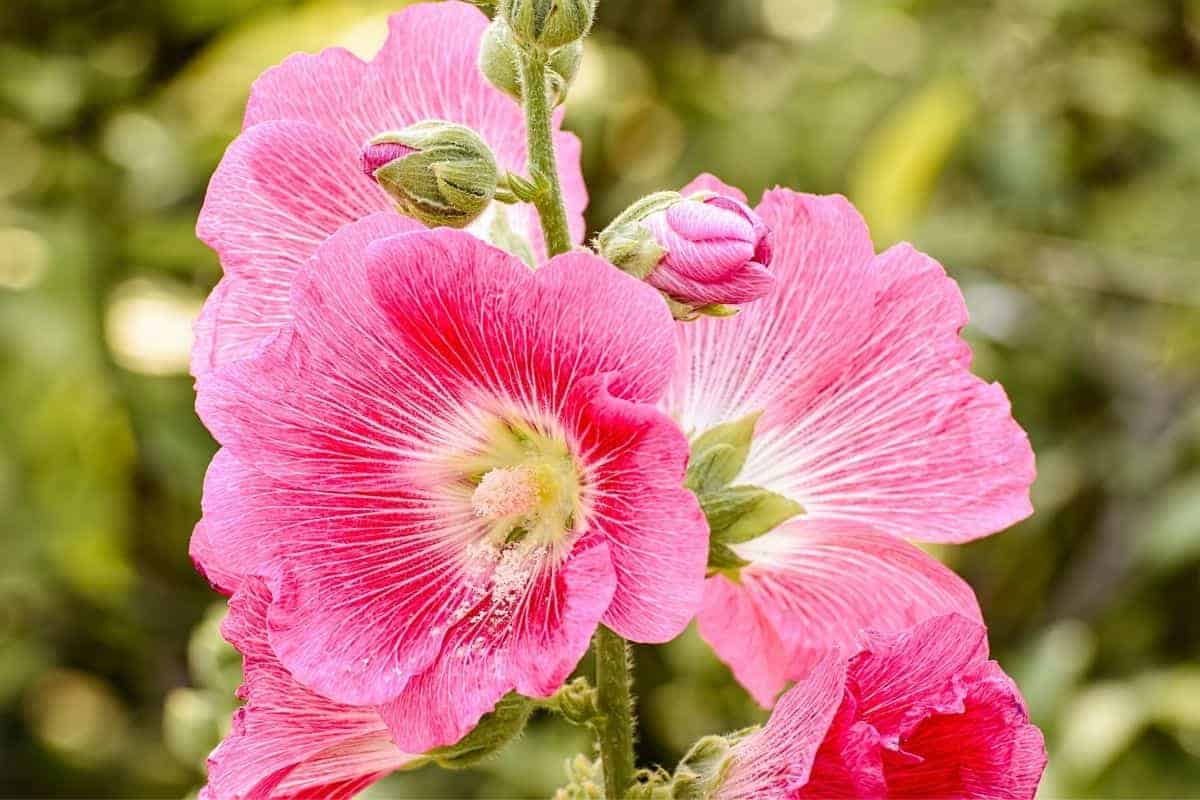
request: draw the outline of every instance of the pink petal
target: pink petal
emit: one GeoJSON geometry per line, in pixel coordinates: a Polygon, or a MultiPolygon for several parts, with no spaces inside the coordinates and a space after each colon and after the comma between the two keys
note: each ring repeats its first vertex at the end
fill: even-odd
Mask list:
{"type": "Polygon", "coordinates": [[[954,612],[978,621],[981,613],[970,587],[951,571],[913,545],[856,524],[814,520],[805,517],[743,547],[752,564],[742,570],[737,585],[720,575],[708,580],[699,631],[761,705],[769,707],[788,681],[802,678],[831,651],[854,652],[864,646],[864,629],[891,632],[904,630],[921,621],[954,612]]]}
{"type": "Polygon", "coordinates": [[[288,120],[306,122],[342,136],[357,146],[381,130],[369,130],[361,116],[346,113],[349,100],[355,96],[369,73],[369,65],[342,47],[328,48],[318,54],[294,53],[278,65],[266,70],[253,84],[243,121],[243,131],[264,122],[288,120]]]}
{"type": "Polygon", "coordinates": [[[205,522],[202,520],[195,525],[189,544],[189,555],[195,568],[209,583],[215,590],[224,595],[230,596],[237,590],[245,576],[242,572],[223,568],[223,553],[214,547],[205,522]]]}
{"type": "Polygon", "coordinates": [[[818,751],[807,782],[787,797],[791,800],[830,800],[834,798],[885,798],[889,796],[879,733],[870,725],[859,719],[859,703],[851,692],[846,692],[825,740],[818,751]]]}
{"type": "Polygon", "coordinates": [[[254,578],[245,583],[231,602],[230,613],[222,627],[223,633],[244,655],[244,682],[241,693],[247,703],[236,712],[232,734],[209,757],[209,782],[204,795],[214,800],[350,797],[374,781],[413,759],[395,747],[380,716],[373,709],[336,704],[301,687],[278,662],[267,641],[266,616],[270,596],[262,582],[254,578]]]}
{"type": "MultiPolygon", "coordinates": [[[[311,352],[289,324],[262,348],[259,359],[238,361],[197,378],[197,411],[217,438],[243,462],[279,479],[293,479],[336,487],[338,475],[322,457],[335,460],[347,469],[382,470],[381,486],[394,484],[389,467],[379,460],[396,442],[376,438],[376,421],[364,420],[353,403],[328,408],[327,398],[295,396],[293,371],[315,374],[336,370],[348,358],[377,362],[391,358],[388,325],[370,298],[364,257],[370,242],[412,229],[410,222],[392,213],[378,213],[344,228],[326,241],[294,287],[294,302],[306,330],[329,341],[329,349],[311,352]]],[[[401,377],[396,383],[399,391],[420,403],[420,387],[411,386],[401,377]]],[[[373,368],[362,379],[372,381],[377,377],[373,368]]]]}
{"type": "Polygon", "coordinates": [[[930,716],[921,721],[903,741],[904,753],[886,750],[882,753],[891,797],[918,799],[932,797],[997,798],[1004,800],[1031,800],[1035,795],[1047,760],[1041,731],[1029,723],[1027,711],[1016,687],[995,662],[986,662],[968,672],[963,679],[967,686],[960,713],[930,716]]]}
{"type": "Polygon", "coordinates": [[[739,481],[768,487],[803,503],[811,520],[857,520],[897,536],[933,541],[964,541],[994,532],[1030,514],[1028,488],[1035,472],[1027,436],[1013,420],[1003,389],[980,381],[968,371],[968,352],[957,332],[967,320],[960,293],[938,264],[904,245],[874,258],[864,224],[843,199],[805,196],[779,190],[767,195],[758,211],[775,233],[776,254],[772,264],[780,289],[746,308],[736,319],[702,321],[679,328],[683,355],[667,405],[688,428],[702,429],[757,411],[764,411],[748,463],[739,481]]]}
{"type": "Polygon", "coordinates": [[[685,629],[701,605],[708,552],[708,527],[694,495],[682,487],[688,454],[686,438],[670,420],[651,406],[632,403],[610,395],[607,377],[581,382],[571,400],[572,426],[586,460],[606,465],[596,476],[591,513],[604,521],[604,533],[612,550],[617,576],[616,591],[602,621],[626,639],[644,643],[659,643],[671,640],[685,629]]]}
{"type": "Polygon", "coordinates": [[[468,383],[559,413],[578,378],[611,373],[610,389],[616,397],[642,403],[659,397],[665,385],[674,346],[669,312],[654,291],[591,254],[576,253],[560,256],[535,273],[506,254],[458,232],[443,231],[376,243],[370,250],[375,298],[409,348],[418,355],[429,378],[450,386],[468,383]]]}
{"type": "Polygon", "coordinates": [[[970,671],[973,666],[986,662],[988,650],[985,626],[977,620],[952,614],[928,619],[908,631],[897,633],[870,632],[863,649],[851,662],[849,670],[851,684],[861,705],[861,715],[879,731],[885,743],[895,744],[919,722],[935,712],[956,713],[961,711],[962,689],[952,678],[970,671]]]}
{"type": "Polygon", "coordinates": [[[227,275],[208,300],[198,324],[191,371],[198,376],[214,366],[246,356],[290,319],[289,292],[293,276],[300,271],[322,242],[342,226],[377,211],[385,211],[395,220],[391,232],[424,229],[418,223],[393,213],[387,196],[362,176],[357,168],[358,152],[324,130],[302,122],[271,122],[249,129],[231,145],[211,181],[197,227],[198,236],[218,253],[227,275]]]}
{"type": "Polygon", "coordinates": [[[542,570],[516,607],[500,616],[493,607],[459,623],[448,633],[441,656],[380,711],[392,730],[396,743],[417,753],[460,740],[510,690],[532,697],[548,697],[562,685],[587,650],[597,619],[611,599],[616,579],[607,545],[598,539],[578,543],[576,551],[561,570],[542,570]]]}
{"type": "Polygon", "coordinates": [[[747,203],[747,196],[739,189],[729,185],[709,173],[704,173],[699,176],[681,190],[681,194],[686,197],[701,192],[710,192],[735,198],[743,203],[747,203]]]}
{"type": "Polygon", "coordinates": [[[715,795],[713,800],[740,800],[744,798],[785,798],[808,781],[814,760],[841,703],[846,678],[845,663],[840,654],[834,653],[817,664],[809,675],[783,696],[767,724],[735,745],[730,773],[715,795]]]}
{"type": "MultiPolygon", "coordinates": [[[[312,519],[314,510],[308,492],[300,491],[237,460],[228,449],[220,449],[206,472],[202,504],[204,515],[193,533],[190,552],[194,564],[216,589],[225,595],[232,595],[247,577],[255,574],[270,575],[272,563],[279,553],[278,541],[286,539],[312,519]]],[[[336,507],[324,509],[331,515],[336,515],[336,507]]]]}

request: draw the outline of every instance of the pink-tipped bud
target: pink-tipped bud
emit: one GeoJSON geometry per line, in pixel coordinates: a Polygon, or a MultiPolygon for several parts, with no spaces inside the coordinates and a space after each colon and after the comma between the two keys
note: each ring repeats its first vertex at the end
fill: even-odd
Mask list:
{"type": "Polygon", "coordinates": [[[677,301],[696,307],[711,305],[736,305],[760,298],[772,290],[775,280],[769,269],[772,257],[769,228],[755,212],[739,200],[726,196],[708,194],[686,199],[646,217],[642,223],[653,232],[654,239],[665,252],[657,267],[646,276],[645,280],[677,301]]]}
{"type": "Polygon", "coordinates": [[[378,170],[392,162],[417,152],[415,149],[397,142],[381,142],[367,144],[361,152],[361,167],[366,176],[373,178],[378,170]]]}
{"type": "Polygon", "coordinates": [[[763,297],[774,288],[775,280],[769,269],[772,258],[770,231],[761,218],[744,203],[732,197],[706,192],[685,198],[677,193],[666,192],[646,197],[626,210],[597,240],[601,253],[614,264],[657,288],[669,299],[673,311],[679,319],[691,319],[702,313],[723,316],[737,312],[733,306],[763,297]]]}

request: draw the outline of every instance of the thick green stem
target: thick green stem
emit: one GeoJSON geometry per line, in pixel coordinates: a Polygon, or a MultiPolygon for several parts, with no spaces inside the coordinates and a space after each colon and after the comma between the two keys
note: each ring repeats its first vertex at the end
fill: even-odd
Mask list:
{"type": "Polygon", "coordinates": [[[599,626],[593,640],[596,666],[596,679],[599,709],[602,716],[598,730],[598,736],[605,782],[605,800],[624,800],[634,777],[635,764],[633,747],[634,725],[629,646],[625,640],[604,626],[599,626]]]}
{"type": "Polygon", "coordinates": [[[534,201],[540,217],[548,252],[552,256],[568,252],[572,246],[553,143],[552,114],[546,91],[546,67],[545,54],[528,51],[521,56],[523,92],[528,138],[529,165],[531,176],[543,189],[534,201]]]}

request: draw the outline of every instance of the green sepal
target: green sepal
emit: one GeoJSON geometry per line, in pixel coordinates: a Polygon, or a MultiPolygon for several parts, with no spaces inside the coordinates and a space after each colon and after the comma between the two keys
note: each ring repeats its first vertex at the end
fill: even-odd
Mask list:
{"type": "Polygon", "coordinates": [[[711,304],[696,308],[695,311],[700,315],[718,318],[728,318],[737,315],[741,309],[738,306],[726,304],[711,304]]]}
{"type": "Polygon", "coordinates": [[[532,203],[540,197],[542,189],[532,181],[510,171],[504,174],[500,181],[500,185],[510,191],[518,199],[524,202],[532,203]]]}
{"type": "Polygon", "coordinates": [[[707,571],[707,576],[711,577],[716,574],[722,574],[736,582],[740,582],[739,572],[741,568],[748,566],[751,562],[742,558],[729,546],[710,538],[707,571]]]}
{"type": "Polygon", "coordinates": [[[734,486],[700,496],[700,504],[709,522],[712,538],[724,544],[736,544],[746,542],[765,534],[805,511],[801,504],[775,492],[756,486],[734,486]]]}
{"type": "Polygon", "coordinates": [[[456,744],[431,751],[425,755],[442,768],[456,770],[471,767],[493,756],[523,731],[534,707],[534,700],[511,691],[499,701],[493,710],[483,717],[474,729],[456,744]]]}
{"type": "Polygon", "coordinates": [[[710,447],[689,461],[685,486],[698,494],[710,493],[725,487],[740,470],[745,457],[734,445],[721,443],[710,447]]]}
{"type": "Polygon", "coordinates": [[[710,493],[728,486],[739,474],[748,456],[756,424],[761,415],[761,410],[745,416],[737,420],[719,425],[706,431],[693,441],[691,447],[692,459],[689,465],[685,486],[700,494],[710,493]]]}

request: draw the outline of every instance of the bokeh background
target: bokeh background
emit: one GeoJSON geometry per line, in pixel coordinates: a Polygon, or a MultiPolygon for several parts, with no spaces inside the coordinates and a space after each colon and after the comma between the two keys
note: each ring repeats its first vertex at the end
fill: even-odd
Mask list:
{"type": "MultiPolygon", "coordinates": [[[[848,194],[868,216],[880,247],[906,237],[944,262],[968,296],[977,372],[1004,382],[1040,456],[1035,518],[998,537],[938,552],[976,587],[990,622],[994,652],[1022,684],[1052,754],[1042,797],[1200,797],[1200,46],[1200,1],[1176,0],[601,0],[600,23],[569,106],[568,125],[584,137],[593,231],[643,192],[680,185],[705,168],[755,194],[772,184],[848,194]]],[[[220,272],[216,258],[192,236],[208,175],[234,135],[252,78],[290,52],[341,43],[368,57],[382,40],[385,14],[403,2],[242,0],[2,0],[0,30],[0,795],[18,797],[184,797],[201,783],[203,758],[227,725],[240,665],[215,634],[222,607],[188,563],[186,548],[213,443],[195,418],[186,367],[191,321],[220,272]]],[[[670,647],[638,652],[643,758],[671,765],[695,737],[762,718],[691,632],[670,647]]],[[[372,797],[546,797],[562,779],[562,760],[587,745],[579,731],[542,719],[501,760],[467,773],[419,771],[377,786],[372,797]]]]}

